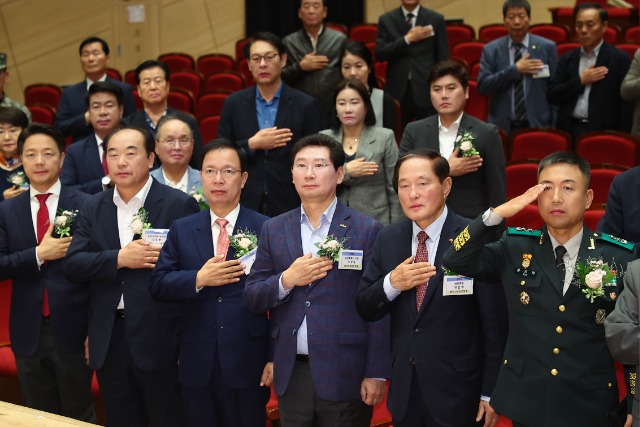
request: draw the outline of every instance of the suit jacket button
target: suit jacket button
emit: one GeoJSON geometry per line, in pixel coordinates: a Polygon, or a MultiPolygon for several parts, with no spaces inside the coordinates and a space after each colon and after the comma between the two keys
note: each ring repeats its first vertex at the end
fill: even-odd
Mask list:
{"type": "Polygon", "coordinates": [[[306,308],[309,308],[311,304],[310,301],[305,301],[305,304],[304,304],[306,308]]]}
{"type": "Polygon", "coordinates": [[[296,330],[295,328],[292,332],[292,335],[296,335],[296,330]]]}
{"type": "Polygon", "coordinates": [[[565,305],[560,305],[558,308],[558,309],[560,312],[564,312],[566,309],[565,305]]]}
{"type": "Polygon", "coordinates": [[[551,375],[553,376],[557,376],[558,374],[558,370],[554,368],[554,369],[551,370],[551,375]]]}
{"type": "Polygon", "coordinates": [[[608,383],[608,388],[612,388],[613,387],[612,383],[608,383]]]}
{"type": "Polygon", "coordinates": [[[503,365],[507,365],[508,364],[508,360],[506,358],[503,363],[505,364],[503,365]]]}
{"type": "Polygon", "coordinates": [[[414,331],[415,333],[419,333],[421,332],[421,328],[415,328],[414,331]]]}
{"type": "Polygon", "coordinates": [[[223,299],[222,297],[218,297],[217,301],[220,303],[224,300],[223,299]]]}
{"type": "Polygon", "coordinates": [[[553,350],[553,354],[558,355],[560,352],[559,348],[554,348],[553,350]]]}
{"type": "Polygon", "coordinates": [[[563,332],[563,328],[561,326],[557,326],[556,331],[559,335],[560,334],[563,332]]]}

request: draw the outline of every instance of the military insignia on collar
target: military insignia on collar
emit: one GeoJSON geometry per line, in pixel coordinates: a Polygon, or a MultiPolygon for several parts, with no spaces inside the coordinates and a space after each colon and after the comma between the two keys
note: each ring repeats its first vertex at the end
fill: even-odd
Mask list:
{"type": "Polygon", "coordinates": [[[519,298],[521,303],[524,305],[528,305],[530,301],[530,297],[529,296],[526,292],[522,291],[519,298]]]}
{"type": "Polygon", "coordinates": [[[539,241],[539,244],[542,245],[544,240],[544,233],[541,233],[539,241]]]}
{"type": "Polygon", "coordinates": [[[523,253],[522,258],[523,256],[522,267],[526,269],[527,268],[530,266],[530,262],[532,258],[532,254],[524,254],[523,253]]]}
{"type": "Polygon", "coordinates": [[[595,323],[598,324],[603,324],[605,320],[606,316],[606,313],[604,309],[598,309],[596,312],[595,319],[595,323]]]}
{"type": "Polygon", "coordinates": [[[340,227],[345,228],[346,228],[346,225],[344,224],[339,224],[340,227]]]}
{"type": "Polygon", "coordinates": [[[593,238],[588,239],[590,240],[590,244],[587,249],[590,249],[591,250],[595,249],[595,243],[593,238]]]}
{"type": "Polygon", "coordinates": [[[634,245],[626,240],[613,236],[603,233],[601,234],[601,239],[605,241],[616,245],[625,249],[629,251],[633,251],[634,247],[634,245]]]}

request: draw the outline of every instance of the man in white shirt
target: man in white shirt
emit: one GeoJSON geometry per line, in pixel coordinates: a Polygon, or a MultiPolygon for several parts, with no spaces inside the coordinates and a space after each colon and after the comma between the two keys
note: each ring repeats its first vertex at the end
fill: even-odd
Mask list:
{"type": "Polygon", "coordinates": [[[149,292],[150,277],[158,257],[162,240],[150,244],[149,232],[160,238],[176,219],[200,211],[193,197],[154,181],[149,175],[149,169],[153,163],[154,139],[144,129],[126,128],[112,133],[105,141],[109,175],[116,187],[95,195],[86,205],[85,214],[79,219],[78,230],[67,255],[65,274],[71,279],[88,282],[91,293],[92,314],[89,327],[89,366],[96,370],[104,403],[108,426],[145,426],[149,425],[172,427],[185,424],[177,380],[178,358],[178,329],[182,308],[180,304],[154,302],[149,292]]]}

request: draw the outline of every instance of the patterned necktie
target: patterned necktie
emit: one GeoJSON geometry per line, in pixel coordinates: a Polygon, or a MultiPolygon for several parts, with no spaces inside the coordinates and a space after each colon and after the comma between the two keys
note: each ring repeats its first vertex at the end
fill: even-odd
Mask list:
{"type": "Polygon", "coordinates": [[[222,256],[225,260],[230,243],[229,238],[228,232],[227,234],[225,226],[229,223],[225,218],[220,218],[215,221],[220,230],[216,246],[216,256],[222,256]]]}
{"type": "Polygon", "coordinates": [[[556,262],[557,269],[560,276],[560,291],[564,294],[564,284],[566,272],[566,269],[563,257],[567,252],[566,248],[561,245],[555,248],[556,262]]]}
{"type": "Polygon", "coordinates": [[[108,170],[108,166],[106,160],[106,151],[104,150],[105,146],[104,142],[100,144],[103,149],[102,157],[101,161],[104,174],[104,176],[108,176],[109,171],[108,170]]]}
{"type": "MultiPolygon", "coordinates": [[[[524,76],[519,81],[513,85],[513,98],[515,118],[518,121],[523,121],[527,120],[527,114],[524,91],[524,76]]],[[[522,58],[524,49],[524,45],[520,43],[513,43],[513,46],[516,50],[514,56],[514,64],[518,62],[522,58]]]]}
{"type": "MultiPolygon", "coordinates": [[[[49,193],[35,195],[39,203],[39,207],[36,218],[37,240],[39,245],[43,239],[50,224],[49,212],[46,203],[47,198],[51,195],[49,193]]],[[[43,317],[49,317],[50,313],[48,302],[48,297],[46,288],[45,287],[43,296],[42,313],[43,317]]]]}
{"type": "MultiPolygon", "coordinates": [[[[428,262],[428,253],[426,245],[426,240],[428,239],[428,235],[424,231],[420,231],[417,236],[418,238],[418,244],[415,258],[413,262],[428,262]]],[[[425,295],[428,284],[428,282],[423,284],[416,286],[416,303],[417,309],[419,312],[425,295]]]]}
{"type": "Polygon", "coordinates": [[[412,13],[408,13],[406,16],[406,21],[407,29],[410,30],[413,28],[413,18],[416,16],[412,13]]]}

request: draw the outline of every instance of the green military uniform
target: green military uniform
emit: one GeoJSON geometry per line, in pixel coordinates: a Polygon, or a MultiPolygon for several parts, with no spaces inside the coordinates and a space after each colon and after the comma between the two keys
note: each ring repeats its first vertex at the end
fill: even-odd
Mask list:
{"type": "Polygon", "coordinates": [[[505,291],[509,315],[509,332],[503,363],[491,401],[492,408],[518,423],[533,427],[610,427],[607,413],[614,409],[618,402],[618,391],[614,366],[606,344],[603,323],[605,315],[612,311],[622,286],[622,277],[629,261],[635,258],[632,244],[584,228],[577,261],[583,263],[588,259],[601,259],[617,272],[616,286],[606,287],[606,298],[599,297],[590,302],[577,284],[572,283],[566,293],[562,294],[562,279],[558,271],[552,246],[546,227],[538,231],[509,228],[499,241],[491,243],[492,227],[487,227],[479,216],[456,238],[444,257],[443,263],[453,271],[482,280],[492,281],[501,280],[505,291]]]}
{"type": "Polygon", "coordinates": [[[14,107],[18,108],[24,112],[27,116],[29,120],[30,123],[31,121],[31,114],[27,107],[13,100],[7,96],[6,95],[2,98],[0,98],[0,107],[14,107]]]}

